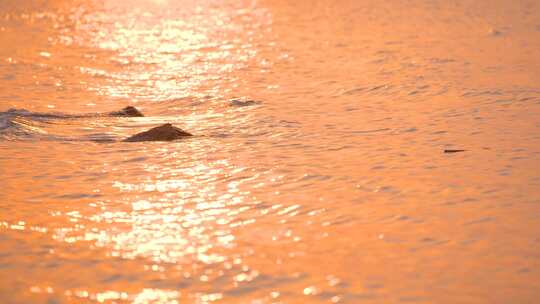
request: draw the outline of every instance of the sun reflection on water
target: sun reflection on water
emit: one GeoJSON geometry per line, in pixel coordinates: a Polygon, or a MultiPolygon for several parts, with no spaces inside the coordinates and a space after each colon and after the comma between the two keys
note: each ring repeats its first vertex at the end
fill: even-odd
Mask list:
{"type": "MultiPolygon", "coordinates": [[[[144,270],[168,274],[180,272],[184,280],[208,284],[228,278],[227,288],[237,288],[254,280],[260,275],[258,270],[248,267],[242,259],[247,248],[237,248],[235,229],[253,224],[256,220],[250,215],[242,216],[258,203],[251,193],[243,189],[242,182],[247,179],[233,177],[245,175],[245,169],[227,160],[219,160],[204,162],[187,162],[187,158],[172,154],[159,163],[148,166],[141,166],[141,175],[113,181],[112,187],[119,192],[119,200],[92,203],[96,212],[88,213],[73,211],[63,214],[79,224],[54,230],[54,239],[68,243],[90,242],[95,249],[105,249],[109,256],[129,260],[143,259],[147,263],[144,270]]],[[[173,303],[182,297],[178,291],[160,289],[146,289],[138,294],[120,290],[100,292],[84,290],[66,292],[69,297],[93,299],[99,302],[114,300],[127,300],[137,303],[173,303]]],[[[224,298],[222,293],[202,293],[197,295],[196,303],[209,303],[224,298]]]]}
{"type": "Polygon", "coordinates": [[[180,169],[156,166],[144,168],[148,172],[139,183],[126,183],[117,181],[112,185],[123,192],[146,193],[150,194],[149,198],[130,201],[126,202],[127,206],[131,206],[131,211],[106,211],[93,215],[90,220],[97,223],[104,221],[116,224],[128,224],[130,228],[117,231],[101,231],[97,233],[89,232],[85,233],[85,240],[95,242],[97,246],[112,248],[112,255],[132,259],[138,257],[148,258],[155,262],[178,263],[176,262],[197,261],[206,264],[221,263],[228,257],[210,252],[214,247],[229,248],[234,246],[235,237],[231,233],[229,225],[243,209],[234,207],[243,203],[249,192],[243,192],[236,189],[237,183],[229,183],[222,193],[212,182],[221,179],[230,165],[225,162],[217,162],[180,169]],[[156,176],[157,180],[152,180],[149,176],[156,176]],[[202,179],[205,183],[198,183],[202,179]],[[165,193],[164,197],[158,193],[165,193]]]}
{"type": "MultiPolygon", "coordinates": [[[[164,101],[191,96],[203,96],[209,92],[219,96],[220,92],[215,89],[232,71],[245,68],[248,61],[256,56],[257,52],[250,42],[255,32],[245,26],[261,26],[268,23],[270,19],[267,12],[261,11],[256,14],[258,18],[253,17],[254,11],[238,8],[219,6],[212,3],[174,3],[167,1],[144,1],[128,9],[119,2],[106,2],[106,10],[86,11],[82,8],[75,12],[75,28],[73,32],[68,31],[58,39],[59,42],[74,41],[83,46],[87,46],[113,52],[110,59],[121,68],[108,71],[107,75],[111,83],[91,88],[103,96],[143,100],[164,101]],[[244,22],[246,18],[255,21],[251,23],[244,22]]],[[[92,71],[83,67],[83,71],[92,71]]]]}
{"type": "MultiPolygon", "coordinates": [[[[207,303],[222,300],[226,292],[250,283],[260,277],[259,270],[249,266],[244,258],[254,254],[249,246],[239,245],[236,232],[255,223],[253,211],[259,202],[242,183],[261,176],[233,157],[237,143],[215,145],[215,138],[227,138],[231,132],[247,135],[258,130],[248,130],[244,127],[252,117],[241,109],[228,108],[226,95],[241,85],[235,71],[247,69],[253,60],[258,61],[254,37],[263,33],[264,25],[271,22],[269,12],[252,6],[247,10],[244,4],[232,3],[224,5],[213,1],[205,1],[196,4],[185,1],[141,1],[130,4],[124,1],[93,1],[71,9],[68,15],[48,13],[40,17],[53,20],[59,35],[48,40],[53,44],[90,50],[77,64],[75,72],[93,80],[80,83],[88,90],[113,101],[128,99],[130,103],[160,114],[132,120],[87,122],[85,131],[96,133],[99,129],[122,138],[135,127],[142,129],[158,123],[170,122],[180,125],[200,137],[169,145],[144,145],[120,151],[109,151],[101,164],[88,169],[104,177],[93,188],[97,198],[85,200],[79,206],[62,208],[53,215],[58,218],[66,218],[67,224],[49,229],[53,240],[74,246],[82,245],[103,253],[102,262],[120,261],[141,267],[133,275],[154,276],[152,280],[140,280],[145,285],[126,283],[103,288],[88,286],[54,291],[70,298],[100,302],[126,301],[136,303],[176,303],[187,298],[196,303],[207,303]],[[170,278],[178,278],[180,286],[196,286],[191,294],[183,294],[182,288],[170,283],[170,278]],[[184,101],[194,105],[209,101],[211,105],[200,111],[191,107],[181,108],[184,101]],[[174,116],[177,108],[184,114],[180,117],[174,116]],[[153,283],[165,278],[165,286],[153,283]],[[230,151],[230,155],[225,154],[218,150],[230,151]]],[[[55,60],[59,54],[53,50],[41,53],[42,59],[55,60]]],[[[35,293],[48,292],[46,287],[35,287],[35,293]]],[[[86,105],[99,106],[99,102],[85,101],[86,105]]],[[[57,128],[60,133],[67,125],[61,124],[57,128]]],[[[65,132],[75,132],[75,125],[65,132]]],[[[11,229],[16,229],[23,226],[14,224],[11,229]]]]}

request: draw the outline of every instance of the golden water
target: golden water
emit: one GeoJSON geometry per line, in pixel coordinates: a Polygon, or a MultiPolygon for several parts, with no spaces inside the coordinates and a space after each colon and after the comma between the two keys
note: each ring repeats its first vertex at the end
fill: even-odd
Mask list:
{"type": "Polygon", "coordinates": [[[0,205],[0,302],[5,303],[403,303],[536,303],[540,293],[540,4],[536,1],[426,1],[343,1],[93,0],[23,1],[0,1],[0,205]],[[119,140],[167,121],[197,136],[176,142],[123,143],[119,140]],[[137,106],[147,118],[43,118],[44,113],[80,114],[115,111],[127,105],[137,106]],[[442,153],[446,149],[466,149],[460,153],[442,153]],[[254,104],[235,102],[231,99],[259,101],[254,104]]]}

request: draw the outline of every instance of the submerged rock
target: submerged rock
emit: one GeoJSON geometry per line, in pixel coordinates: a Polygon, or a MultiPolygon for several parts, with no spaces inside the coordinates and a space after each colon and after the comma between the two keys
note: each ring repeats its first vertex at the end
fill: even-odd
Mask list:
{"type": "Polygon", "coordinates": [[[118,111],[110,112],[109,114],[110,116],[127,117],[144,117],[144,115],[136,108],[132,106],[128,106],[118,111]]]}
{"type": "Polygon", "coordinates": [[[163,125],[153,128],[147,131],[136,134],[124,140],[124,141],[129,142],[152,141],[171,141],[186,137],[192,136],[193,135],[179,128],[175,127],[172,124],[168,123],[163,125]]]}

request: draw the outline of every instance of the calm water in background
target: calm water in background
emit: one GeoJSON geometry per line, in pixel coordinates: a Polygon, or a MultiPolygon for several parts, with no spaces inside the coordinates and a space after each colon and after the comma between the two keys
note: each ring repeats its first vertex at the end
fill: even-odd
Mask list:
{"type": "Polygon", "coordinates": [[[80,303],[84,302],[201,303],[535,303],[540,295],[540,6],[537,1],[317,1],[174,1],[170,0],[32,1],[0,1],[0,297],[1,303],[80,303]],[[193,138],[169,143],[123,143],[118,140],[168,121],[197,135],[193,138]],[[146,118],[46,118],[38,114],[53,113],[76,114],[115,111],[129,104],[140,108],[146,118]],[[444,154],[443,149],[467,149],[464,153],[444,154]],[[255,100],[259,103],[234,102],[230,99],[255,100]]]}

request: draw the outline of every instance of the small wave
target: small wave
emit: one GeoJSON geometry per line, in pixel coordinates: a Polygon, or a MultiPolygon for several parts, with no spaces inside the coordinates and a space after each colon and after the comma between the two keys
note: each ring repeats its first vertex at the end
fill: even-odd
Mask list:
{"type": "Polygon", "coordinates": [[[140,116],[117,115],[118,113],[123,114],[128,107],[120,111],[101,113],[80,114],[46,113],[32,112],[25,109],[10,109],[4,112],[0,112],[0,140],[16,141],[19,140],[39,140],[73,142],[85,142],[108,143],[122,140],[132,135],[131,128],[147,127],[147,123],[152,126],[159,123],[163,124],[163,119],[158,119],[150,117],[136,121],[132,120],[140,116]],[[123,123],[118,118],[123,117],[123,123]],[[126,117],[131,119],[125,120],[126,117]]]}
{"type": "Polygon", "coordinates": [[[6,112],[4,113],[0,113],[0,135],[5,138],[9,139],[13,139],[15,137],[31,137],[35,135],[43,135],[48,133],[39,126],[37,121],[34,121],[27,116],[21,115],[14,115],[13,112],[6,112]]]}
{"type": "Polygon", "coordinates": [[[23,117],[29,117],[39,119],[60,119],[74,117],[79,117],[76,115],[71,115],[60,113],[44,113],[32,112],[25,109],[16,109],[12,108],[4,112],[0,112],[0,116],[23,117]]]}
{"type": "Polygon", "coordinates": [[[0,112],[0,138],[6,140],[11,140],[35,138],[39,136],[46,136],[50,137],[44,127],[48,120],[55,119],[70,118],[70,115],[59,113],[42,113],[32,112],[25,109],[10,109],[4,112],[0,112]]]}

